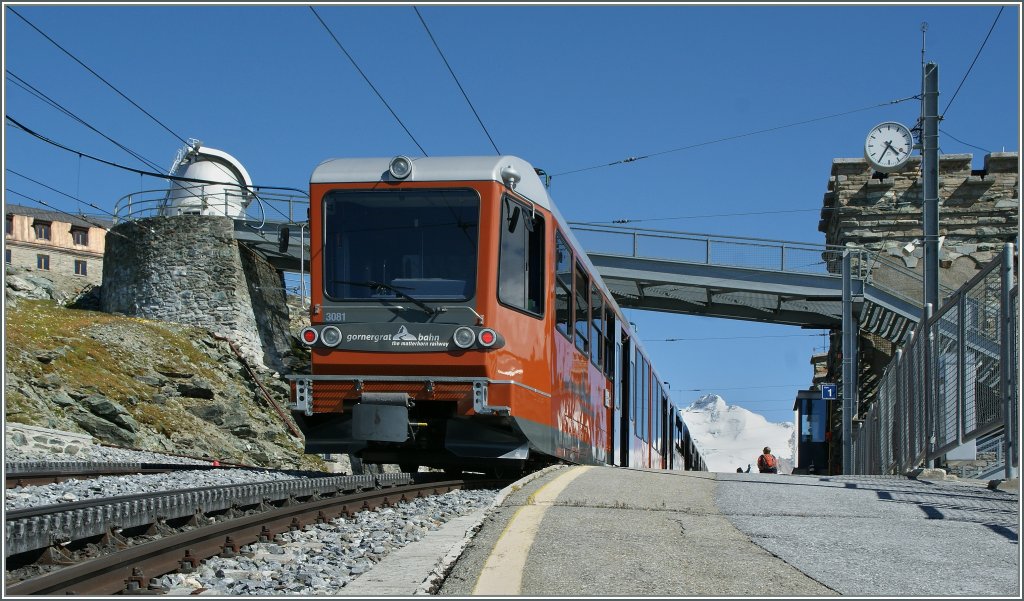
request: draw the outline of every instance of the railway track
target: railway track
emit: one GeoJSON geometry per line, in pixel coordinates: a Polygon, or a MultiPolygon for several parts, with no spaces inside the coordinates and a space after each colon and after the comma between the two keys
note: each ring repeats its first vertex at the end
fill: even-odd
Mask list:
{"type": "Polygon", "coordinates": [[[171,463],[111,462],[72,462],[31,461],[5,464],[5,488],[35,486],[63,482],[69,480],[85,480],[105,476],[118,476],[140,474],[156,474],[184,470],[212,470],[239,467],[231,465],[193,464],[171,463]]]}
{"type": "Polygon", "coordinates": [[[488,488],[508,484],[490,479],[438,480],[420,473],[415,480],[408,474],[383,474],[279,481],[91,501],[7,512],[6,528],[8,583],[4,590],[8,595],[59,594],[126,594],[163,593],[153,579],[170,572],[195,569],[201,560],[217,555],[236,554],[247,544],[272,540],[275,535],[293,529],[422,496],[440,494],[458,488],[488,488]],[[16,582],[16,574],[24,574],[32,568],[47,572],[16,582]],[[93,556],[101,545],[109,550],[98,557],[93,556]]]}

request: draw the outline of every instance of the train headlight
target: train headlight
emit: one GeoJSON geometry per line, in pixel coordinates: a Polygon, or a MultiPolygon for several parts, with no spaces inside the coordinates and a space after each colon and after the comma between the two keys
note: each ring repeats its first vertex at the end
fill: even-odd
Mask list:
{"type": "Polygon", "coordinates": [[[478,339],[481,346],[489,348],[493,346],[497,341],[497,335],[495,331],[489,328],[485,328],[479,332],[478,339]]]}
{"type": "Polygon", "coordinates": [[[321,330],[320,337],[323,344],[332,347],[336,346],[341,340],[342,336],[340,330],[334,326],[327,326],[321,330]]]}
{"type": "Polygon", "coordinates": [[[308,346],[313,346],[317,341],[319,337],[317,330],[311,327],[307,327],[302,330],[300,334],[301,340],[308,346]]]}
{"type": "Polygon", "coordinates": [[[389,173],[396,179],[402,180],[410,176],[413,168],[411,159],[400,155],[392,159],[389,165],[389,173]]]}
{"type": "Polygon", "coordinates": [[[471,328],[463,326],[456,329],[453,336],[453,341],[456,346],[463,349],[466,349],[472,346],[476,340],[476,336],[471,328]]]}

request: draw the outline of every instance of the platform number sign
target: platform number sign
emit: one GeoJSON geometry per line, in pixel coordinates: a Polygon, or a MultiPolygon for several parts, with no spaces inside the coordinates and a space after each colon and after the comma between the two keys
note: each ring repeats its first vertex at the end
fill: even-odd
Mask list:
{"type": "Polygon", "coordinates": [[[837,400],[837,384],[821,384],[821,400],[837,400]]]}

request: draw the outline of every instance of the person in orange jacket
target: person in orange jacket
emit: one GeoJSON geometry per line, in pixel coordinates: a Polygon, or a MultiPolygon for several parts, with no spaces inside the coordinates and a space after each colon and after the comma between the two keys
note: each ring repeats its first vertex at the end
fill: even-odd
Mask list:
{"type": "Polygon", "coordinates": [[[758,457],[757,463],[760,473],[778,473],[778,461],[771,453],[770,447],[764,447],[762,455],[758,457]]]}

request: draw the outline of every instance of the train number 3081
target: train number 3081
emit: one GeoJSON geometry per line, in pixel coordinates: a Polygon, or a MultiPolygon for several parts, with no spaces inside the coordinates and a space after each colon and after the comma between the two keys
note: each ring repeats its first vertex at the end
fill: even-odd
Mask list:
{"type": "Polygon", "coordinates": [[[346,314],[343,312],[325,312],[325,321],[332,322],[342,322],[346,321],[346,314]]]}

